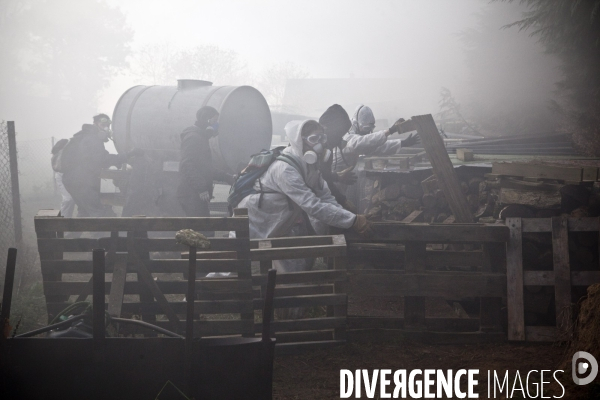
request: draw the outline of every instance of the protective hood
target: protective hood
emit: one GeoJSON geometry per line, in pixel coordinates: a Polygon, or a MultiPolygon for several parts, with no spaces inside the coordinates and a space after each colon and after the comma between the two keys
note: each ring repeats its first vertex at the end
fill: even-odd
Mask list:
{"type": "Polygon", "coordinates": [[[335,146],[348,131],[351,127],[351,121],[346,111],[338,104],[334,104],[333,106],[329,107],[319,119],[319,123],[325,127],[325,132],[328,138],[328,142],[333,142],[335,146]]]}
{"type": "Polygon", "coordinates": [[[359,105],[355,111],[352,118],[352,126],[351,131],[356,134],[360,134],[359,125],[364,126],[370,124],[375,124],[375,118],[373,113],[369,106],[359,105]]]}
{"type": "Polygon", "coordinates": [[[290,153],[302,159],[303,153],[303,142],[301,134],[303,126],[310,120],[294,120],[287,123],[285,127],[286,135],[290,143],[291,149],[290,153]]]}

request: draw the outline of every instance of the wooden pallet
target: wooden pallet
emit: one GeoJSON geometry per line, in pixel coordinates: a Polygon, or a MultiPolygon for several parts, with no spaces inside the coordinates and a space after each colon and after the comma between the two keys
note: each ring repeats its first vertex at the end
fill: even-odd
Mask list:
{"type": "Polygon", "coordinates": [[[313,271],[278,274],[274,300],[274,308],[309,307],[326,307],[327,315],[322,317],[272,321],[271,331],[277,339],[278,346],[285,346],[286,352],[313,346],[337,345],[345,340],[347,301],[345,286],[347,279],[345,268],[346,245],[344,235],[278,238],[248,240],[248,218],[239,211],[234,218],[137,218],[65,219],[58,216],[58,210],[41,210],[35,219],[49,319],[75,300],[85,300],[91,293],[91,283],[88,276],[92,271],[92,259],[70,260],[72,253],[90,253],[95,248],[107,248],[106,270],[107,274],[106,291],[108,298],[108,310],[111,315],[139,315],[145,320],[167,329],[182,330],[186,323],[179,317],[185,315],[186,305],[183,299],[187,286],[186,280],[188,247],[174,243],[174,238],[149,238],[148,232],[159,231],[172,231],[185,228],[200,230],[235,231],[237,238],[210,238],[211,249],[197,252],[197,272],[235,272],[238,277],[200,278],[196,280],[197,295],[196,312],[204,317],[195,321],[194,330],[201,336],[217,336],[239,334],[250,336],[261,331],[262,325],[254,320],[255,311],[263,308],[267,272],[273,260],[324,257],[333,260],[334,270],[313,271]],[[63,233],[78,231],[112,231],[111,236],[98,239],[65,239],[63,233]],[[180,258],[162,259],[152,258],[154,252],[175,252],[180,258]],[[211,315],[233,313],[241,317],[233,319],[205,319],[211,315]],[[260,262],[260,274],[251,275],[250,261],[260,262]],[[146,279],[138,274],[141,263],[147,270],[146,279]],[[154,301],[161,293],[165,300],[154,301]],[[132,274],[136,274],[139,279],[131,281],[132,274]],[[139,296],[139,300],[131,299],[131,295],[139,296]],[[124,280],[127,273],[131,279],[124,280]]]}
{"type": "MultiPolygon", "coordinates": [[[[504,272],[504,253],[509,234],[507,227],[501,225],[467,224],[374,223],[375,234],[367,240],[351,234],[347,235],[348,244],[353,251],[357,248],[389,251],[392,246],[389,264],[396,265],[396,269],[382,270],[348,270],[354,285],[350,288],[349,295],[363,297],[404,297],[404,317],[378,319],[371,329],[378,329],[383,333],[394,329],[404,332],[454,332],[482,332],[495,332],[503,336],[500,325],[501,298],[506,296],[506,276],[504,272]],[[474,321],[470,319],[458,322],[452,318],[443,319],[425,317],[425,297],[440,297],[450,300],[469,298],[480,298],[480,316],[474,321]],[[445,250],[431,250],[431,243],[485,245],[478,250],[453,251],[445,250]],[[444,266],[472,266],[479,267],[473,270],[438,271],[429,267],[444,266]],[[397,257],[404,257],[401,262],[397,257]]],[[[349,316],[356,330],[366,329],[365,319],[349,316]]]]}
{"type": "Polygon", "coordinates": [[[573,305],[571,295],[572,286],[586,286],[600,282],[600,271],[597,265],[591,265],[590,270],[582,271],[571,271],[569,260],[569,246],[568,238],[569,232],[598,232],[600,224],[599,218],[578,218],[555,217],[542,219],[507,218],[506,224],[510,230],[510,239],[507,250],[507,273],[508,339],[516,341],[546,341],[567,340],[571,338],[573,326],[573,305]],[[526,326],[524,319],[524,286],[554,286],[555,294],[556,326],[526,326]],[[523,271],[522,242],[522,233],[552,233],[553,260],[554,266],[553,271],[523,271]]]}

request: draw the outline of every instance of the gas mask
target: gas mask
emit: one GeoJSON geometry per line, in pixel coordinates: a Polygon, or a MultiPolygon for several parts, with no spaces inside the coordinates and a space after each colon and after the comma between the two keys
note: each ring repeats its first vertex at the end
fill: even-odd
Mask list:
{"type": "Polygon", "coordinates": [[[112,131],[110,128],[110,126],[98,126],[99,130],[102,135],[101,136],[102,138],[105,143],[109,141],[110,138],[112,141],[112,131]]]}
{"type": "Polygon", "coordinates": [[[326,135],[322,133],[315,133],[317,134],[312,134],[304,138],[304,141],[310,145],[313,149],[306,151],[303,155],[303,160],[309,164],[315,164],[318,160],[320,154],[324,153],[325,150],[324,145],[327,141],[326,135]]]}
{"type": "Polygon", "coordinates": [[[216,122],[207,127],[206,130],[210,137],[214,137],[218,135],[219,131],[219,124],[220,123],[216,122]]]}
{"type": "Polygon", "coordinates": [[[359,134],[362,135],[367,135],[373,132],[374,128],[374,126],[367,125],[365,126],[359,126],[359,134]]]}

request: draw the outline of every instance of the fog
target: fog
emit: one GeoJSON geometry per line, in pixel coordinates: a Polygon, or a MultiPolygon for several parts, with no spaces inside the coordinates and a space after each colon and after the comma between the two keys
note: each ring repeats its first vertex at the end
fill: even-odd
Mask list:
{"type": "Polygon", "coordinates": [[[527,33],[501,27],[518,19],[523,9],[519,5],[478,0],[360,1],[307,1],[243,0],[149,2],[140,0],[106,0],[112,11],[106,11],[93,0],[5,0],[0,7],[1,50],[6,56],[0,60],[0,119],[15,120],[21,140],[54,137],[70,137],[98,111],[111,114],[120,95],[130,87],[139,84],[174,84],[177,78],[207,79],[222,85],[251,84],[263,92],[273,109],[317,117],[330,104],[339,103],[350,109],[361,102],[371,105],[378,119],[388,120],[420,114],[439,112],[442,86],[450,90],[463,115],[478,124],[484,134],[523,134],[552,129],[552,121],[547,106],[558,77],[556,64],[527,33]],[[202,61],[185,66],[182,59],[202,57],[202,61]]]}

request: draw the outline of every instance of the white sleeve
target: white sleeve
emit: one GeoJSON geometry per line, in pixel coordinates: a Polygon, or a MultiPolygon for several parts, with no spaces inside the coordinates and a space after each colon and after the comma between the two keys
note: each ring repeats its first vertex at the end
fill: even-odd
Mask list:
{"type": "Polygon", "coordinates": [[[347,134],[343,137],[347,144],[344,148],[344,154],[350,154],[361,155],[370,154],[378,148],[386,143],[387,137],[384,130],[366,135],[347,134]]]}
{"type": "Polygon", "coordinates": [[[330,190],[325,184],[322,189],[315,194],[305,183],[302,177],[295,168],[290,165],[286,164],[284,168],[277,168],[274,172],[274,180],[279,187],[278,189],[287,196],[311,217],[316,219],[328,225],[343,228],[350,228],[354,223],[356,216],[339,205],[332,196],[330,190]]]}
{"type": "Polygon", "coordinates": [[[395,139],[391,140],[387,140],[384,144],[380,146],[368,155],[385,155],[394,154],[398,153],[402,146],[401,144],[402,140],[400,139],[395,139]]]}

